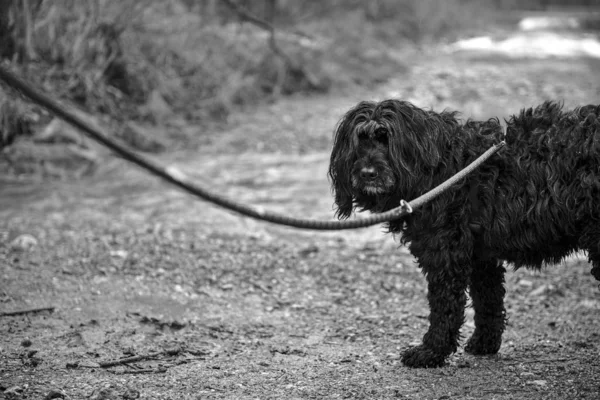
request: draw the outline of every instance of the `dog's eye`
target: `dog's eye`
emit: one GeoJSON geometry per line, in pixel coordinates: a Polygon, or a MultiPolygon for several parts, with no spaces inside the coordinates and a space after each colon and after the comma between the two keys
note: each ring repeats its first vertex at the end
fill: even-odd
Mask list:
{"type": "Polygon", "coordinates": [[[358,139],[361,141],[368,140],[368,138],[369,138],[367,133],[363,131],[358,133],[358,139]]]}
{"type": "Polygon", "coordinates": [[[387,130],[383,128],[380,128],[375,131],[375,139],[379,142],[385,144],[388,142],[388,137],[387,130]]]}

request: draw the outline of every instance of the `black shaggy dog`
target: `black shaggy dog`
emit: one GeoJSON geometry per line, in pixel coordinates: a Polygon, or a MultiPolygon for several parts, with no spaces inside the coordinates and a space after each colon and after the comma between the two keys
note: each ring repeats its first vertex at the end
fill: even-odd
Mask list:
{"type": "Polygon", "coordinates": [[[457,349],[468,288],[475,312],[475,331],[466,344],[466,352],[479,355],[498,353],[506,319],[504,304],[504,260],[519,267],[539,269],[545,264],[556,263],[578,249],[587,251],[594,278],[600,280],[600,118],[600,106],[590,105],[566,112],[558,103],[546,102],[536,108],[525,109],[507,121],[506,138],[498,120],[460,122],[455,112],[436,112],[424,110],[404,101],[386,100],[381,102],[361,102],[347,113],[337,126],[329,171],[333,186],[338,217],[347,218],[354,209],[382,212],[398,206],[401,199],[412,200],[455,174],[493,145],[505,139],[508,145],[465,179],[406,218],[388,223],[389,232],[401,234],[401,241],[408,244],[428,281],[429,327],[421,345],[409,349],[402,354],[402,362],[409,367],[438,367],[457,349]]]}

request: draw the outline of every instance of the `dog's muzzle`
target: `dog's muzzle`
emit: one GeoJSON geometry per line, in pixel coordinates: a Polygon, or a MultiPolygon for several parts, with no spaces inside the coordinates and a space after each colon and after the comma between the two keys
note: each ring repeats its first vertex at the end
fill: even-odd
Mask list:
{"type": "Polygon", "coordinates": [[[364,165],[360,166],[356,165],[352,175],[352,185],[354,189],[370,195],[382,194],[388,192],[394,184],[394,179],[373,165],[364,165]]]}
{"type": "Polygon", "coordinates": [[[374,182],[378,176],[378,174],[377,170],[373,167],[362,167],[359,173],[361,179],[366,183],[370,182],[374,182]]]}

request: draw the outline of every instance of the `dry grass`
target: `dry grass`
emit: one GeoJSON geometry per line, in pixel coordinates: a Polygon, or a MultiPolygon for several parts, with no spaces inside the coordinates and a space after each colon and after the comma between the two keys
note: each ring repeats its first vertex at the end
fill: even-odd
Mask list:
{"type": "MultiPolygon", "coordinates": [[[[234,12],[219,6],[208,15],[205,9],[180,2],[98,0],[83,2],[72,0],[58,0],[53,2],[43,2],[35,16],[33,39],[36,53],[43,63],[33,70],[35,74],[61,97],[69,98],[91,111],[119,116],[140,117],[133,106],[143,104],[153,90],[157,90],[174,109],[193,119],[226,115],[231,109],[279,94],[288,94],[311,89],[286,64],[269,49],[267,33],[247,23],[240,23],[234,12]]],[[[293,60],[317,77],[321,91],[332,85],[345,85],[349,83],[368,84],[382,80],[398,71],[398,58],[395,54],[405,41],[414,42],[436,40],[474,25],[482,7],[472,0],[377,1],[367,4],[340,0],[319,4],[308,4],[301,7],[294,3],[283,1],[275,22],[286,22],[285,27],[278,27],[278,44],[293,60]]]]}
{"type": "Polygon", "coordinates": [[[123,42],[123,34],[132,22],[138,7],[134,1],[117,2],[113,1],[99,1],[81,2],[73,0],[62,0],[53,2],[44,2],[36,17],[35,29],[33,33],[35,49],[41,63],[38,69],[34,68],[45,84],[53,90],[60,97],[66,97],[91,111],[107,114],[118,115],[123,112],[122,107],[127,101],[138,102],[142,101],[148,89],[142,80],[138,80],[127,59],[127,50],[123,42]]]}
{"type": "MultiPolygon", "coordinates": [[[[216,20],[213,16],[205,16],[192,12],[181,3],[152,1],[143,3],[131,1],[99,0],[80,2],[73,0],[58,0],[54,2],[44,2],[34,16],[33,43],[37,62],[28,64],[28,78],[56,93],[57,97],[71,100],[89,111],[124,118],[142,118],[145,114],[139,110],[154,91],[158,92],[174,110],[193,120],[224,117],[234,108],[281,93],[293,93],[308,88],[301,82],[296,82],[288,67],[272,54],[268,46],[266,33],[251,25],[216,20]]],[[[292,41],[285,40],[283,44],[290,56],[301,63],[310,60],[314,65],[316,58],[312,50],[292,41]]]]}
{"type": "MultiPolygon", "coordinates": [[[[68,99],[94,114],[105,114],[122,121],[131,119],[159,122],[150,100],[160,98],[172,114],[193,123],[224,119],[233,111],[284,95],[315,90],[315,85],[308,84],[306,79],[269,48],[268,32],[249,23],[241,23],[234,12],[221,4],[209,11],[194,3],[175,1],[94,0],[85,2],[74,0],[58,0],[43,3],[33,16],[32,38],[36,60],[21,68],[27,78],[63,99],[68,99]]],[[[407,71],[405,60],[419,46],[428,41],[438,41],[481,23],[484,7],[471,0],[381,0],[367,3],[350,0],[333,0],[322,3],[281,1],[275,20],[277,44],[288,57],[313,76],[320,91],[357,85],[370,87],[407,71]]],[[[250,8],[256,12],[260,7],[250,8]]]]}

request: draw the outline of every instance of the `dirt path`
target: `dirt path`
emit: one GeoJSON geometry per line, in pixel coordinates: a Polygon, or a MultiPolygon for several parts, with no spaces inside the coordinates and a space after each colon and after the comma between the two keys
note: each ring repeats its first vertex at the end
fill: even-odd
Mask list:
{"type": "MultiPolygon", "coordinates": [[[[478,358],[458,352],[444,369],[410,370],[399,364],[399,351],[418,342],[428,326],[424,281],[411,256],[378,228],[339,233],[313,233],[275,227],[236,216],[193,199],[114,159],[92,179],[69,183],[3,187],[0,196],[0,275],[0,310],[52,305],[56,311],[0,318],[0,399],[47,398],[53,390],[69,399],[239,399],[349,398],[466,399],[592,399],[600,397],[598,316],[600,312],[600,293],[584,260],[574,258],[539,275],[520,270],[507,276],[509,324],[499,356],[478,358]],[[153,358],[132,364],[101,368],[102,361],[153,354],[153,358]],[[31,235],[35,245],[25,251],[11,245],[20,234],[31,235]]],[[[360,98],[398,95],[420,104],[463,109],[468,115],[487,116],[539,102],[547,96],[562,97],[569,104],[599,101],[596,62],[515,62],[453,58],[446,63],[423,58],[412,72],[368,93],[313,98],[293,97],[233,118],[225,130],[202,137],[205,144],[198,152],[174,154],[163,158],[212,188],[240,200],[297,216],[332,218],[332,203],[326,172],[332,128],[340,115],[360,98]]],[[[464,337],[473,332],[472,314],[469,310],[464,337]]]]}

